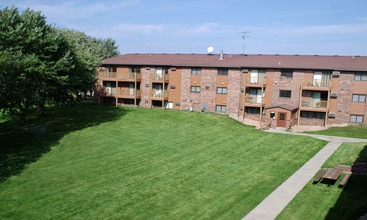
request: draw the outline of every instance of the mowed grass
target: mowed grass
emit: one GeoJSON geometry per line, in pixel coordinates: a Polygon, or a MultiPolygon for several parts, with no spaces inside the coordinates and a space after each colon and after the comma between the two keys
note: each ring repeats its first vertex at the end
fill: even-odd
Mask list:
{"type": "MultiPolygon", "coordinates": [[[[63,107],[54,107],[49,110],[49,120],[35,117],[33,123],[40,121],[48,126],[48,135],[33,136],[20,132],[11,140],[7,140],[8,148],[15,149],[2,152],[2,164],[6,164],[5,181],[0,184],[0,219],[190,219],[239,219],[244,216],[324,146],[327,142],[307,137],[267,133],[255,130],[223,115],[183,111],[97,106],[87,103],[75,106],[63,107]],[[27,157],[27,154],[19,153],[34,148],[45,149],[36,153],[32,160],[11,160],[13,156],[27,157]]],[[[12,124],[0,124],[1,128],[12,124]]]]}
{"type": "MultiPolygon", "coordinates": [[[[367,176],[357,175],[352,174],[345,188],[338,188],[338,186],[345,174],[342,174],[340,178],[336,181],[335,185],[329,185],[320,183],[316,184],[312,184],[312,179],[305,187],[280,214],[277,219],[326,219],[330,220],[339,219],[357,219],[367,212],[367,176]]],[[[323,167],[326,168],[334,167],[340,164],[343,165],[351,165],[357,162],[362,162],[367,163],[367,143],[345,143],[324,163],[323,167]]]]}
{"type": "Polygon", "coordinates": [[[356,126],[358,125],[352,125],[354,126],[340,127],[334,127],[324,130],[319,131],[315,131],[305,132],[307,133],[324,135],[333,136],[350,137],[354,138],[358,138],[367,139],[367,126],[365,125],[356,126]]]}

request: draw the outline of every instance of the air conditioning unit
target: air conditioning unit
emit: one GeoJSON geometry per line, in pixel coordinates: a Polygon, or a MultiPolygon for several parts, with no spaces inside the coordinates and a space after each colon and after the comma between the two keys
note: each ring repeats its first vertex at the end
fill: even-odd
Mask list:
{"type": "Polygon", "coordinates": [[[171,67],[171,71],[176,71],[176,67],[171,67]]]}
{"type": "Polygon", "coordinates": [[[247,73],[248,71],[248,69],[242,69],[241,72],[243,73],[247,73]]]}
{"type": "Polygon", "coordinates": [[[180,102],[175,102],[176,107],[177,106],[180,106],[180,102]]]}
{"type": "Polygon", "coordinates": [[[149,67],[144,68],[147,70],[148,70],[152,69],[149,67]]]}
{"type": "Polygon", "coordinates": [[[330,96],[332,98],[337,98],[338,97],[338,93],[331,93],[330,96]]]}
{"type": "Polygon", "coordinates": [[[243,107],[239,107],[240,111],[241,110],[245,109],[243,107]]]}
{"type": "Polygon", "coordinates": [[[333,71],[332,74],[332,76],[336,76],[336,77],[340,76],[340,71],[333,71]]]}
{"type": "Polygon", "coordinates": [[[175,89],[177,87],[174,85],[170,85],[171,90],[172,89],[175,89]]]}
{"type": "Polygon", "coordinates": [[[244,88],[241,88],[241,92],[244,92],[244,88]]]}
{"type": "Polygon", "coordinates": [[[335,118],[336,117],[336,113],[331,113],[331,111],[328,115],[329,118],[335,118]]]}

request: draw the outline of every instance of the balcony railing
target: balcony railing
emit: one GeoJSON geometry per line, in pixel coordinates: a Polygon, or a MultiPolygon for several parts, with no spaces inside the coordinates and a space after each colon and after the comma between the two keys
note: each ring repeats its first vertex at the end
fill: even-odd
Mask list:
{"type": "Polygon", "coordinates": [[[99,77],[102,78],[116,78],[116,72],[98,72],[99,77]]]}
{"type": "Polygon", "coordinates": [[[152,81],[168,81],[169,79],[169,75],[167,74],[157,74],[155,73],[151,75],[150,78],[152,81]]]}
{"type": "Polygon", "coordinates": [[[104,87],[101,87],[98,91],[100,94],[108,96],[112,96],[116,95],[116,88],[114,87],[108,87],[102,86],[104,87]]]}
{"type": "Polygon", "coordinates": [[[137,97],[141,96],[141,90],[136,90],[135,92],[135,89],[118,89],[117,91],[117,95],[131,97],[137,97]]]}
{"type": "Polygon", "coordinates": [[[141,80],[141,73],[133,72],[129,72],[127,73],[117,73],[117,78],[123,80],[141,80]]]}
{"type": "Polygon", "coordinates": [[[155,90],[153,89],[150,93],[150,97],[153,98],[168,98],[168,93],[167,91],[159,90],[155,90]]]}
{"type": "Polygon", "coordinates": [[[245,103],[248,104],[264,104],[265,102],[265,98],[261,97],[260,99],[258,96],[254,96],[248,95],[249,96],[245,96],[245,103]]]}
{"type": "Polygon", "coordinates": [[[306,80],[304,79],[302,82],[303,87],[307,87],[320,88],[327,88],[331,87],[331,80],[319,80],[321,79],[306,80]]]}
{"type": "Polygon", "coordinates": [[[266,77],[260,77],[254,78],[250,76],[249,76],[247,77],[246,78],[246,85],[266,85],[267,81],[266,77]]]}
{"type": "Polygon", "coordinates": [[[327,109],[328,105],[328,101],[315,100],[311,99],[312,100],[302,100],[301,103],[301,107],[309,108],[320,109],[327,109]]]}

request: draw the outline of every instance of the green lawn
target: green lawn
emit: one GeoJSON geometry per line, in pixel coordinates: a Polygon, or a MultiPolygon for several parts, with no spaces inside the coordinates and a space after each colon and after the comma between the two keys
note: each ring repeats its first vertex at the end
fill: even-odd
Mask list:
{"type": "Polygon", "coordinates": [[[332,136],[340,136],[345,137],[360,138],[367,139],[367,126],[365,125],[357,126],[356,124],[355,126],[339,127],[333,127],[325,130],[308,132],[305,133],[318,134],[332,136]]]}
{"type": "Polygon", "coordinates": [[[50,107],[46,118],[30,118],[28,123],[46,125],[49,132],[45,135],[34,136],[26,134],[27,127],[19,127],[17,123],[10,121],[0,123],[1,156],[0,219],[107,219],[239,219],[244,216],[324,146],[327,142],[307,137],[265,133],[244,125],[223,115],[183,111],[99,106],[88,103],[84,103],[76,106],[60,107],[50,107]]]}
{"type": "MultiPolygon", "coordinates": [[[[367,176],[355,175],[353,174],[350,178],[347,185],[344,189],[338,187],[338,185],[344,176],[343,173],[340,179],[333,185],[328,187],[327,184],[318,183],[314,185],[311,180],[305,187],[280,214],[277,219],[327,219],[331,220],[338,219],[356,219],[365,213],[367,213],[367,176]]],[[[323,167],[327,168],[334,167],[340,164],[347,165],[351,165],[355,162],[367,162],[367,143],[345,143],[324,163],[323,167]]]]}

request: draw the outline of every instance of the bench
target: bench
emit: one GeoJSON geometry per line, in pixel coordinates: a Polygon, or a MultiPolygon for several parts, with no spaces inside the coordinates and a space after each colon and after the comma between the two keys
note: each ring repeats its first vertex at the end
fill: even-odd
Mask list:
{"type": "Polygon", "coordinates": [[[339,185],[339,187],[344,187],[347,183],[351,175],[352,174],[346,174],[342,180],[339,185]]]}
{"type": "Polygon", "coordinates": [[[314,184],[318,183],[323,176],[326,172],[326,170],[322,170],[316,177],[313,182],[314,184]]]}

